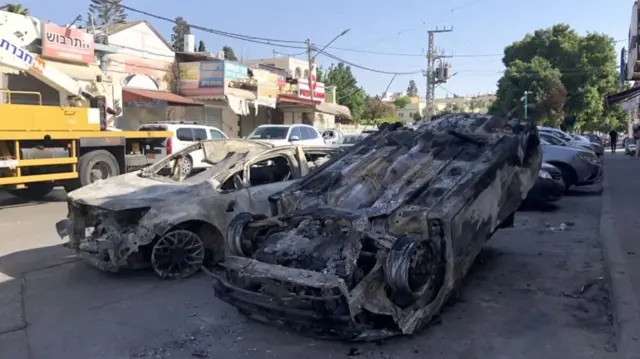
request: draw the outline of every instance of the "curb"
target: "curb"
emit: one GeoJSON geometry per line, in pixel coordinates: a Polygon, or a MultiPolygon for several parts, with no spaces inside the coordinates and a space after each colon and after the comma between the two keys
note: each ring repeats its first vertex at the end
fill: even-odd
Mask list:
{"type": "Polygon", "coordinates": [[[602,200],[603,204],[600,221],[600,239],[603,249],[605,276],[609,290],[612,309],[614,331],[617,350],[619,358],[630,359],[640,359],[640,308],[639,301],[634,292],[627,272],[628,268],[626,259],[621,248],[620,240],[617,235],[614,227],[611,200],[608,190],[609,186],[608,178],[604,175],[602,200]]]}

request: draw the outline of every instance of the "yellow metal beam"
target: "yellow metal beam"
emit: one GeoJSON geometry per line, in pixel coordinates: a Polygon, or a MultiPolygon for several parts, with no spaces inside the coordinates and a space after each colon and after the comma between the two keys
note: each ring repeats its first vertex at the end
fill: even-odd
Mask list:
{"type": "Polygon", "coordinates": [[[173,136],[173,132],[169,131],[123,131],[121,132],[113,131],[37,131],[19,130],[21,131],[0,131],[0,140],[43,140],[45,136],[49,136],[53,140],[71,140],[83,138],[105,138],[124,137],[128,139],[168,138],[173,136]]]}
{"type": "Polygon", "coordinates": [[[77,172],[65,172],[67,173],[46,174],[34,175],[17,177],[8,177],[0,178],[0,185],[6,185],[27,183],[40,182],[60,180],[69,179],[74,179],[78,176],[77,172]]]}
{"type": "Polygon", "coordinates": [[[65,158],[44,158],[40,159],[20,160],[18,162],[18,166],[21,167],[35,166],[52,165],[75,164],[77,163],[77,157],[67,157],[65,158]]]}

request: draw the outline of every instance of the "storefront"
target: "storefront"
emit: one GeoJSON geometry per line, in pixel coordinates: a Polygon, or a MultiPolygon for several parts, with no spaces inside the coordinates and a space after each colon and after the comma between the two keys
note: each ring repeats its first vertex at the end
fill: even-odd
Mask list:
{"type": "Polygon", "coordinates": [[[268,123],[270,113],[269,108],[275,108],[274,92],[269,93],[268,86],[269,75],[258,72],[258,78],[255,78],[255,71],[246,66],[222,60],[207,60],[195,62],[184,62],[179,64],[180,79],[179,84],[179,90],[181,94],[191,99],[205,103],[205,107],[201,109],[194,109],[188,116],[189,121],[195,121],[212,125],[220,128],[230,137],[244,136],[254,128],[256,124],[268,123]],[[264,92],[261,96],[259,91],[259,83],[263,83],[264,92]],[[215,123],[219,119],[220,123],[215,123]]]}
{"type": "Polygon", "coordinates": [[[312,87],[307,80],[298,79],[297,83],[289,84],[280,90],[280,94],[278,98],[278,109],[281,114],[280,118],[277,123],[288,124],[301,123],[311,125],[319,129],[333,128],[335,125],[335,116],[339,116],[351,118],[351,114],[348,108],[334,103],[335,95],[331,96],[331,102],[326,102],[326,92],[324,83],[315,82],[315,77],[312,77],[312,87]],[[310,92],[313,91],[313,100],[310,92]]]}

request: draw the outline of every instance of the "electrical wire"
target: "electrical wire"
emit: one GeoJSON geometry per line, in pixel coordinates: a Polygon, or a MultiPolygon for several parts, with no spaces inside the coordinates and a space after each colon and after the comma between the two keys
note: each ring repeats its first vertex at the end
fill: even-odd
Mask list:
{"type": "MultiPolygon", "coordinates": [[[[305,47],[300,46],[284,45],[285,44],[304,44],[306,41],[288,40],[284,40],[251,36],[227,32],[213,29],[187,23],[190,28],[191,28],[218,35],[245,41],[259,44],[290,48],[304,49],[305,47]]],[[[178,23],[173,19],[169,18],[142,10],[137,9],[123,4],[110,1],[105,1],[106,3],[123,8],[124,9],[131,12],[140,14],[160,20],[176,24],[178,23]]]]}
{"type": "Polygon", "coordinates": [[[412,75],[422,73],[422,70],[409,72],[396,72],[386,71],[374,69],[360,65],[354,63],[343,59],[338,57],[318,48],[313,48],[320,54],[322,54],[329,58],[349,66],[372,72],[383,74],[392,75],[402,76],[407,75],[412,75]]]}

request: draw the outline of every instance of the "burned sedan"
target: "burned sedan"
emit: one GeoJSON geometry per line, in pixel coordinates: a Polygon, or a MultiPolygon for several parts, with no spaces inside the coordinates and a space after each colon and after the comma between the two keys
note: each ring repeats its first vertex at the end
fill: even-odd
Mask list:
{"type": "Polygon", "coordinates": [[[376,340],[397,335],[410,334],[427,325],[460,283],[484,244],[498,228],[512,225],[514,213],[537,180],[541,163],[539,139],[535,126],[492,116],[470,114],[466,115],[447,115],[413,130],[395,126],[386,126],[327,162],[318,170],[270,198],[273,215],[267,219],[247,213],[239,214],[231,221],[226,239],[230,254],[213,276],[215,295],[251,317],[267,323],[285,325],[320,337],[350,340],[376,340]]]}
{"type": "Polygon", "coordinates": [[[269,215],[268,196],[283,189],[309,172],[320,161],[325,160],[336,149],[328,146],[301,148],[293,146],[277,147],[256,141],[226,139],[199,142],[141,171],[106,179],[71,192],[68,196],[68,218],[56,224],[60,237],[70,237],[67,245],[83,258],[102,270],[114,272],[126,268],[133,269],[151,266],[161,278],[187,278],[204,266],[211,266],[225,258],[224,235],[231,219],[239,212],[269,215]],[[184,171],[182,158],[200,156],[207,167],[200,172],[184,171]]]}

